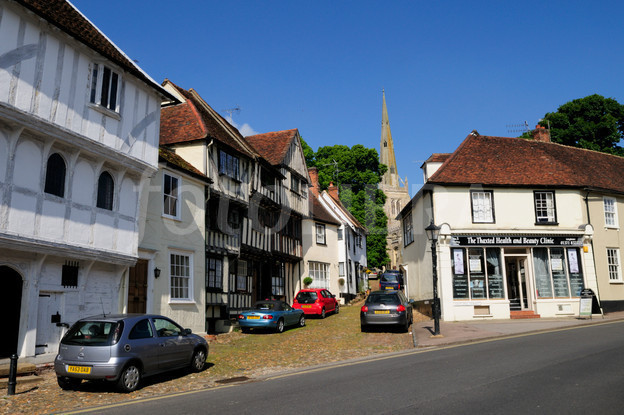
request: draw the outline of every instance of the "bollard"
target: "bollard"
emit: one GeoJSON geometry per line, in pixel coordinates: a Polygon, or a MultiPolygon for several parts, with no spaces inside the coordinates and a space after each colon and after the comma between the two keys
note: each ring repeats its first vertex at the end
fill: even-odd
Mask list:
{"type": "Polygon", "coordinates": [[[16,385],[17,369],[17,365],[18,357],[15,353],[10,356],[10,366],[8,382],[8,387],[7,394],[10,396],[15,394],[16,385]]]}

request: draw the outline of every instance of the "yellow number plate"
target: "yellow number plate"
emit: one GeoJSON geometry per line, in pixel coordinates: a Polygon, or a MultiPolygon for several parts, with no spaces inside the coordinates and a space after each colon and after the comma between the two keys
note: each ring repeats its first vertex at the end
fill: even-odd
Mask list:
{"type": "Polygon", "coordinates": [[[395,288],[388,286],[384,288],[387,290],[392,290],[395,288]]]}
{"type": "Polygon", "coordinates": [[[310,305],[302,305],[302,308],[312,308],[312,306],[310,305]]]}
{"type": "Polygon", "coordinates": [[[375,309],[374,314],[390,314],[390,311],[388,310],[376,310],[375,309]]]}
{"type": "Polygon", "coordinates": [[[248,316],[247,319],[260,319],[260,317],[258,316],[248,316]]]}
{"type": "Polygon", "coordinates": [[[76,366],[68,366],[66,370],[70,373],[89,374],[90,374],[91,368],[92,367],[76,366]]]}

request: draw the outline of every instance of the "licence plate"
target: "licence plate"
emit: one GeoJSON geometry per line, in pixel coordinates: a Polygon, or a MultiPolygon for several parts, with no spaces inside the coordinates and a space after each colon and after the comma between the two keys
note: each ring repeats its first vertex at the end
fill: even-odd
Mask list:
{"type": "Polygon", "coordinates": [[[310,305],[302,305],[302,308],[312,308],[312,306],[310,305]]]}
{"type": "Polygon", "coordinates": [[[376,310],[375,309],[374,314],[390,314],[390,311],[388,310],[376,310]]]}
{"type": "Polygon", "coordinates": [[[78,366],[68,366],[66,370],[70,373],[89,374],[90,374],[91,368],[92,367],[78,366]]]}
{"type": "Polygon", "coordinates": [[[384,288],[387,290],[394,290],[394,288],[392,287],[387,286],[387,287],[384,288]]]}
{"type": "Polygon", "coordinates": [[[258,316],[248,316],[247,319],[260,319],[260,317],[258,316]]]}

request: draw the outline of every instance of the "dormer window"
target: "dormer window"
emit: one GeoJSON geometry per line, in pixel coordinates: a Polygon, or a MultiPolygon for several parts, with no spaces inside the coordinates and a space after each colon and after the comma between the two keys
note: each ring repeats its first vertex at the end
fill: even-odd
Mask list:
{"type": "Polygon", "coordinates": [[[119,96],[121,77],[109,67],[101,64],[93,64],[91,84],[90,103],[103,107],[114,112],[119,113],[119,96]]]}

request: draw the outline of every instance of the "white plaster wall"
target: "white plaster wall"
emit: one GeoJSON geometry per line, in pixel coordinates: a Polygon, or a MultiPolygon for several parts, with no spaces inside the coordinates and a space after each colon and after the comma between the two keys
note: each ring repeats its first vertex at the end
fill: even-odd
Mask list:
{"type": "Polygon", "coordinates": [[[31,190],[35,191],[39,190],[41,186],[40,182],[41,168],[43,163],[41,149],[36,143],[28,139],[24,139],[19,142],[15,150],[15,159],[16,161],[14,169],[13,180],[15,185],[31,190]]]}
{"type": "Polygon", "coordinates": [[[36,198],[34,195],[26,194],[21,194],[14,192],[11,199],[11,203],[8,216],[9,218],[7,229],[17,235],[30,236],[34,234],[35,224],[36,198]]]}
{"type": "Polygon", "coordinates": [[[72,209],[68,226],[67,239],[78,245],[88,246],[91,242],[93,235],[93,229],[91,225],[91,210],[72,209]]]}
{"type": "MultiPolygon", "coordinates": [[[[315,227],[316,221],[307,219],[302,222],[302,238],[303,250],[302,279],[310,275],[309,261],[325,263],[329,264],[329,290],[336,295],[341,291],[338,283],[339,273],[338,263],[339,261],[339,246],[337,238],[337,226],[325,223],[326,237],[326,245],[321,245],[316,243],[316,231],[315,227]]],[[[297,285],[297,290],[304,288],[297,285]]]]}
{"type": "MultiPolygon", "coordinates": [[[[6,177],[6,167],[9,161],[8,156],[9,156],[8,151],[8,142],[5,136],[5,132],[0,129],[0,166],[3,166],[4,168],[0,167],[0,183],[4,182],[6,177]]],[[[0,195],[0,200],[2,200],[1,193],[0,195]]]]}
{"type": "Polygon", "coordinates": [[[42,212],[40,220],[43,225],[39,229],[39,236],[45,239],[54,240],[64,240],[65,204],[53,200],[43,200],[42,212]]]}
{"type": "Polygon", "coordinates": [[[72,189],[72,200],[77,203],[89,206],[94,204],[95,191],[97,184],[97,179],[96,179],[93,165],[86,160],[78,160],[74,169],[72,189]]]}

